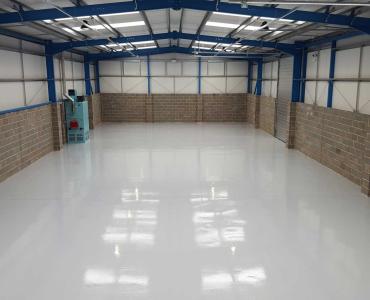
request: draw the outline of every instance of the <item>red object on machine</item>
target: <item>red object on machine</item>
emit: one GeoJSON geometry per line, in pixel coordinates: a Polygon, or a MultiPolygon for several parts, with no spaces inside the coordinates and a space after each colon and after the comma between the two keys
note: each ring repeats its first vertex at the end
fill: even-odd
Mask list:
{"type": "Polygon", "coordinates": [[[77,120],[71,120],[69,126],[70,129],[77,129],[79,128],[79,124],[77,120]]]}

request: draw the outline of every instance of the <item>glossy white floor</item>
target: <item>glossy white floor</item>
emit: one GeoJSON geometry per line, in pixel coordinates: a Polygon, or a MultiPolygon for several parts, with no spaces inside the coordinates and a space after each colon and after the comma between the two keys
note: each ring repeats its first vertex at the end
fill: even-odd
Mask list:
{"type": "Polygon", "coordinates": [[[284,144],[263,132],[241,124],[170,124],[108,124],[97,127],[89,144],[68,146],[61,152],[53,152],[0,185],[0,299],[13,300],[111,300],[115,299],[186,300],[208,299],[223,300],[236,299],[287,300],[370,299],[370,201],[360,193],[359,187],[296,151],[286,149],[284,144]]]}

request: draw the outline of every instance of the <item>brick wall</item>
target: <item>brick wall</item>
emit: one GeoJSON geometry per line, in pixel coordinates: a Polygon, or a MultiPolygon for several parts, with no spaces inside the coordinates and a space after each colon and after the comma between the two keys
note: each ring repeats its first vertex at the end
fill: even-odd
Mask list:
{"type": "Polygon", "coordinates": [[[213,121],[230,122],[245,122],[247,114],[247,94],[201,94],[202,99],[203,113],[203,121],[208,121],[215,122],[213,121]]]}
{"type": "Polygon", "coordinates": [[[101,107],[100,94],[94,94],[88,97],[89,117],[89,123],[90,129],[93,129],[101,122],[102,118],[101,107]]]}
{"type": "Polygon", "coordinates": [[[337,172],[357,184],[362,185],[365,177],[365,145],[367,138],[367,124],[369,124],[370,116],[366,115],[333,109],[324,108],[300,103],[296,103],[296,115],[294,147],[314,159],[337,172]]]}
{"type": "Polygon", "coordinates": [[[247,105],[246,118],[248,123],[256,125],[256,123],[258,128],[258,118],[259,112],[258,114],[259,109],[259,105],[258,96],[256,96],[252,94],[248,94],[247,97],[247,105]],[[256,118],[257,115],[257,119],[256,118]]]}
{"type": "Polygon", "coordinates": [[[208,121],[227,121],[241,122],[246,121],[247,109],[246,101],[248,97],[244,94],[222,94],[212,95],[180,94],[155,94],[150,96],[142,94],[101,94],[102,121],[121,121],[152,122],[169,122],[178,121],[185,122],[208,121]]]}
{"type": "Polygon", "coordinates": [[[146,122],[146,110],[147,94],[111,94],[106,93],[104,94],[100,94],[101,100],[101,113],[103,122],[146,122]]]}
{"type": "Polygon", "coordinates": [[[276,108],[275,103],[275,99],[271,97],[260,96],[259,113],[259,128],[274,136],[275,132],[275,110],[276,108]]]}
{"type": "Polygon", "coordinates": [[[4,114],[0,116],[0,182],[4,180],[32,163],[53,150],[54,148],[52,116],[52,105],[46,105],[37,108],[15,112],[4,114]]]}
{"type": "Polygon", "coordinates": [[[152,95],[153,111],[153,122],[177,122],[179,121],[184,122],[193,122],[197,121],[197,100],[198,96],[193,94],[155,94],[152,95]]]}

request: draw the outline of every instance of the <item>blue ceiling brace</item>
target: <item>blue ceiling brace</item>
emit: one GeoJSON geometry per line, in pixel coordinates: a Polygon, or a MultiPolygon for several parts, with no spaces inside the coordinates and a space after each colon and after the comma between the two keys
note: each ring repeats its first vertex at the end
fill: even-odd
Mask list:
{"type": "MultiPolygon", "coordinates": [[[[172,53],[191,54],[197,54],[201,56],[208,56],[212,57],[218,52],[213,50],[201,51],[195,49],[191,49],[182,47],[173,46],[171,47],[167,47],[157,48],[138,50],[132,52],[138,56],[144,56],[162,54],[172,53]]],[[[88,61],[94,61],[107,60],[111,59],[120,58],[131,57],[130,53],[119,51],[121,52],[109,52],[94,54],[90,54],[86,56],[88,61]]],[[[261,55],[241,54],[226,53],[221,56],[225,57],[238,59],[242,60],[257,59],[261,59],[265,56],[261,55]]]]}
{"type": "MultiPolygon", "coordinates": [[[[233,4],[225,2],[221,2],[202,0],[138,0],[134,1],[109,3],[63,8],[65,12],[74,17],[129,12],[172,8],[177,10],[182,8],[214,12],[214,11],[252,16],[276,18],[280,18],[290,12],[290,10],[276,7],[258,6],[249,5],[244,8],[239,4],[233,4]]],[[[286,18],[291,20],[334,25],[347,26],[364,32],[370,35],[370,18],[349,16],[345,15],[315,12],[300,10],[296,10],[288,15],[286,18]]],[[[61,18],[65,17],[65,14],[54,8],[46,9],[28,11],[10,12],[0,14],[0,24],[6,24],[27,22],[61,18]]]]}
{"type": "MultiPolygon", "coordinates": [[[[201,41],[217,43],[232,44],[238,43],[244,46],[262,47],[274,49],[293,55],[302,47],[298,45],[285,43],[281,43],[258,40],[241,40],[233,38],[229,38],[204,35],[199,35],[199,40],[201,41]]],[[[145,35],[126,37],[112,38],[112,41],[119,43],[132,43],[153,40],[170,39],[174,40],[178,39],[193,40],[198,38],[198,36],[194,34],[182,33],[174,32],[149,35],[145,35]]],[[[104,45],[110,44],[111,41],[104,39],[90,39],[92,40],[76,41],[58,43],[54,43],[51,49],[55,54],[72,48],[80,47],[104,45]]]]}

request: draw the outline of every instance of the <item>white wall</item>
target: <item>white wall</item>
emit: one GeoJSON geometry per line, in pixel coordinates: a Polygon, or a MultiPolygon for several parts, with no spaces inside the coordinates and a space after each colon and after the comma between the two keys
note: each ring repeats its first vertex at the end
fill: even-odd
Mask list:
{"type": "MultiPolygon", "coordinates": [[[[357,111],[361,113],[370,114],[370,46],[359,47],[346,49],[336,51],[336,58],[334,78],[333,97],[332,107],[343,110],[352,111],[357,111]]],[[[314,104],[325,107],[327,106],[328,94],[328,87],[330,63],[330,49],[325,49],[308,53],[307,64],[305,99],[305,103],[314,104]]]]}
{"type": "MultiPolygon", "coordinates": [[[[46,65],[46,60],[44,55],[44,51],[42,46],[9,38],[0,37],[0,74],[0,111],[26,106],[49,102],[47,82],[46,65]]],[[[83,64],[83,57],[75,54],[68,53],[64,53],[54,59],[57,99],[62,99],[63,86],[76,89],[79,95],[85,94],[85,88],[83,64]]],[[[95,75],[93,71],[91,74],[93,88],[95,88],[95,75]]]]}
{"type": "MultiPolygon", "coordinates": [[[[198,92],[198,74],[199,70],[198,61],[191,57],[178,59],[162,58],[153,58],[150,59],[151,91],[154,94],[164,93],[173,94],[194,94],[198,92]]],[[[148,93],[147,67],[147,63],[146,59],[128,59],[122,60],[101,61],[99,64],[101,80],[100,81],[102,93],[148,93]]],[[[247,83],[248,63],[243,61],[219,60],[209,60],[203,59],[201,66],[201,87],[202,93],[245,93],[247,89],[247,83]]]]}
{"type": "Polygon", "coordinates": [[[277,96],[278,75],[279,67],[279,61],[273,61],[275,62],[271,62],[265,63],[263,65],[263,71],[262,76],[263,80],[262,85],[262,95],[265,96],[276,98],[277,96]]]}
{"type": "Polygon", "coordinates": [[[33,105],[49,101],[48,97],[46,77],[46,70],[45,57],[40,55],[30,54],[14,51],[0,50],[0,110],[5,110],[27,105],[33,105]]]}

